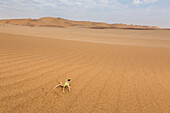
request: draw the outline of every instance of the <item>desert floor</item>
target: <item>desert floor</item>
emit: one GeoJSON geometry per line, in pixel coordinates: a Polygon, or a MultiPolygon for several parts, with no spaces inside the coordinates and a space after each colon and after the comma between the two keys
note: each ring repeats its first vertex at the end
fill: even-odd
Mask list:
{"type": "Polygon", "coordinates": [[[94,112],[99,113],[168,113],[170,109],[170,30],[134,30],[102,29],[67,28],[28,27],[22,26],[0,26],[0,113],[35,113],[61,113],[65,112],[90,113],[94,112]],[[53,89],[54,86],[58,84],[58,80],[64,81],[67,77],[71,78],[71,84],[72,88],[70,93],[67,88],[65,93],[62,92],[62,88],[53,89]]]}

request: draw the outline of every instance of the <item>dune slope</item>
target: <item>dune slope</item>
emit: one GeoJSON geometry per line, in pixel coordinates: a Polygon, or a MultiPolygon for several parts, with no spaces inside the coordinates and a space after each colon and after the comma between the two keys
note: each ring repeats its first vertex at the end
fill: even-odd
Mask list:
{"type": "Polygon", "coordinates": [[[37,112],[41,113],[54,112],[58,112],[62,113],[67,112],[76,112],[83,113],[87,112],[91,113],[94,112],[101,113],[105,112],[116,113],[140,113],[138,112],[147,113],[168,113],[170,104],[170,98],[169,93],[170,85],[169,80],[170,82],[170,49],[162,47],[155,48],[151,47],[143,47],[124,45],[120,45],[84,42],[55,39],[29,36],[0,33],[0,109],[0,113],[13,113],[17,112],[32,113],[37,112]],[[58,84],[58,80],[64,81],[67,77],[71,77],[71,84],[72,88],[70,93],[66,90],[63,94],[61,88],[53,89],[54,86],[58,84]]]}

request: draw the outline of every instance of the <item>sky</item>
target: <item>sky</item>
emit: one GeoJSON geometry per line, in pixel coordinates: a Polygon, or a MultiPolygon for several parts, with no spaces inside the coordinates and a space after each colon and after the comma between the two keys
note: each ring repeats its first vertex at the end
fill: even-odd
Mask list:
{"type": "Polygon", "coordinates": [[[111,23],[118,23],[129,24],[142,25],[157,26],[166,28],[170,28],[170,0],[0,0],[0,19],[11,19],[30,18],[51,17],[59,17],[71,20],[86,21],[102,22],[111,23]]]}

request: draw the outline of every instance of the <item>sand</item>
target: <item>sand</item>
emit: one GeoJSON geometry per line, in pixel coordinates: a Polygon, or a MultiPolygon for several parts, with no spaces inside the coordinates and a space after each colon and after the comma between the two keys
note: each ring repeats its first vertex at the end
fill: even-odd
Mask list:
{"type": "Polygon", "coordinates": [[[138,25],[134,25],[118,24],[111,24],[100,22],[81,21],[77,21],[69,20],[61,18],[47,17],[41,17],[43,18],[35,19],[30,19],[32,18],[24,19],[10,19],[0,20],[0,24],[3,25],[14,25],[29,26],[34,27],[32,26],[47,27],[59,27],[61,28],[72,27],[76,28],[75,27],[85,28],[100,29],[130,29],[147,30],[151,30],[151,29],[153,30],[160,29],[159,27],[155,26],[150,26],[138,25]]]}
{"type": "Polygon", "coordinates": [[[121,30],[99,29],[58,28],[38,27],[15,26],[8,25],[4,26],[0,26],[0,113],[62,113],[66,112],[87,113],[105,113],[168,113],[170,110],[170,53],[170,30],[139,30],[121,30]],[[53,89],[54,86],[58,84],[58,80],[64,81],[67,77],[71,78],[71,84],[72,88],[70,93],[67,88],[65,93],[63,93],[61,88],[53,89]]]}

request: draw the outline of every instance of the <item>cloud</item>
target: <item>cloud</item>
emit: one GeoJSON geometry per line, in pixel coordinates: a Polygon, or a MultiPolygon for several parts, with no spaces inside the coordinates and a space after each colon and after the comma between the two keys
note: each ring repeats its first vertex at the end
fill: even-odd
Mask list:
{"type": "Polygon", "coordinates": [[[169,0],[115,0],[0,0],[0,18],[37,18],[49,16],[50,17],[59,17],[74,20],[96,21],[114,23],[139,24],[156,25],[162,25],[170,26],[170,18],[169,12],[170,12],[169,4],[169,0]],[[155,4],[151,4],[156,2],[158,1],[159,2],[155,4]],[[149,5],[144,5],[147,4],[149,5]]]}
{"type": "Polygon", "coordinates": [[[133,4],[138,4],[136,5],[140,4],[153,3],[159,1],[157,0],[133,0],[133,4]]]}
{"type": "Polygon", "coordinates": [[[18,8],[21,7],[25,6],[26,7],[39,7],[37,8],[43,7],[56,8],[64,8],[69,7],[74,9],[78,7],[79,8],[89,8],[93,9],[98,8],[122,8],[125,6],[119,2],[123,0],[7,0],[3,1],[5,0],[0,0],[0,6],[4,6],[4,5],[18,8]]]}
{"type": "Polygon", "coordinates": [[[113,9],[114,6],[119,7],[117,6],[119,2],[117,1],[119,0],[55,0],[60,4],[69,6],[80,7],[81,5],[81,8],[89,8],[104,7],[112,7],[113,9]]]}

